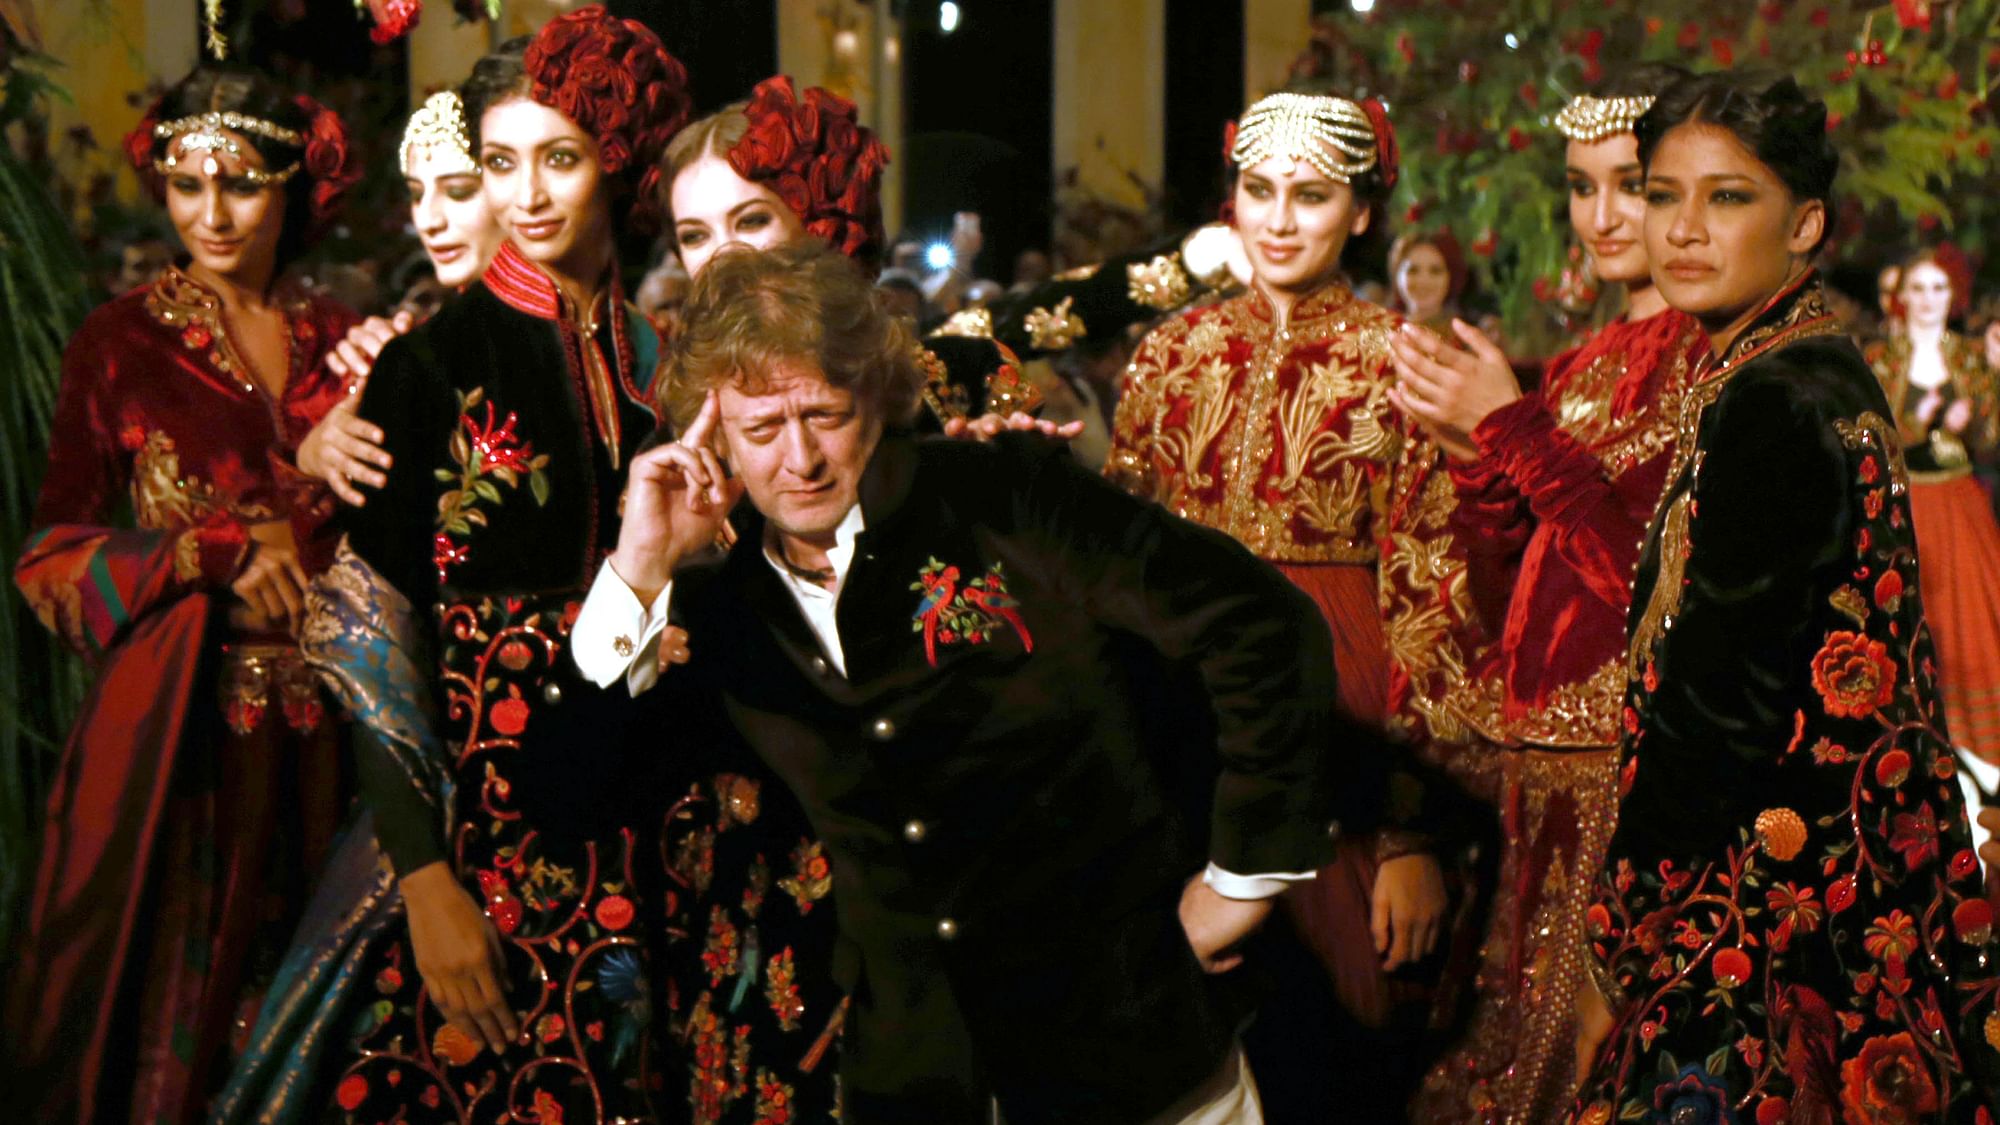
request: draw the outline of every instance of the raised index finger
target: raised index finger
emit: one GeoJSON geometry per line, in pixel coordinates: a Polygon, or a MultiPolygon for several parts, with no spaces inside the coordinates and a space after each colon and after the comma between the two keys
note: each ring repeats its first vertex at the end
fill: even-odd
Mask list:
{"type": "Polygon", "coordinates": [[[707,443],[719,419],[719,395],[712,389],[706,397],[699,413],[684,435],[680,439],[679,443],[690,448],[701,448],[707,443]]]}

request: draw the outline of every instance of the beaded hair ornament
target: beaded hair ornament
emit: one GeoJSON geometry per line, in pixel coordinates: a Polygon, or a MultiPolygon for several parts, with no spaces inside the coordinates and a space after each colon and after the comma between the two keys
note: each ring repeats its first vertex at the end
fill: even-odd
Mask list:
{"type": "Polygon", "coordinates": [[[427,158],[434,162],[436,175],[479,175],[481,170],[470,149],[469,131],[459,95],[451,90],[431,94],[409,118],[401,142],[399,158],[402,173],[409,177],[413,165],[420,159],[427,158]]]}
{"type": "Polygon", "coordinates": [[[1327,178],[1346,184],[1376,167],[1378,159],[1377,139],[1370,115],[1358,103],[1335,96],[1274,93],[1251,105],[1237,124],[1229,158],[1242,169],[1274,157],[1287,160],[1293,168],[1302,159],[1327,178]]]}
{"type": "Polygon", "coordinates": [[[1555,127],[1568,139],[1582,143],[1592,143],[1622,132],[1632,131],[1636,123],[1655,102],[1653,96],[1627,96],[1600,98],[1588,95],[1580,95],[1570,100],[1554,118],[1555,127]]]}
{"type": "MultiPolygon", "coordinates": [[[[300,133],[264,119],[229,111],[210,111],[200,114],[159,123],[153,127],[153,137],[169,141],[167,153],[155,161],[155,167],[163,176],[174,172],[182,158],[197,152],[206,152],[202,165],[203,173],[212,177],[219,174],[218,152],[241,158],[243,149],[225,130],[239,134],[260,136],[284,145],[305,149],[305,139],[300,133]],[[179,143],[180,153],[173,152],[175,138],[179,143]]],[[[244,169],[237,178],[257,187],[285,183],[301,169],[302,158],[276,170],[244,169]]]]}

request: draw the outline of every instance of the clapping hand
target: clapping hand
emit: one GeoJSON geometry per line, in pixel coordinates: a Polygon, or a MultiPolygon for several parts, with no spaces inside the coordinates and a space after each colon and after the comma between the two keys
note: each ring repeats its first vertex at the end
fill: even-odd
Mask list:
{"type": "Polygon", "coordinates": [[[1388,395],[1395,406],[1419,422],[1454,459],[1473,460],[1478,454],[1470,434],[1490,413],[1522,397],[1507,356],[1482,331],[1456,318],[1451,326],[1460,343],[1451,342],[1420,326],[1408,323],[1391,335],[1389,347],[1398,378],[1388,395]]]}

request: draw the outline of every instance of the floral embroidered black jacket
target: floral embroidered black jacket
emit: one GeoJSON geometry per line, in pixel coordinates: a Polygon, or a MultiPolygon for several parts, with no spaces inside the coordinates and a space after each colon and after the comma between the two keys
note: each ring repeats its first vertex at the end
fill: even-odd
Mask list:
{"type": "Polygon", "coordinates": [[[1780,296],[1685,395],[1673,468],[1639,565],[1633,607],[1619,821],[1588,930],[1618,1022],[1582,1091],[1573,1121],[1991,1123],[1988,1107],[2000,1090],[2000,1035],[1992,928],[1946,736],[1922,605],[1902,454],[1881,388],[1825,308],[1811,275],[1780,296]]]}
{"type": "Polygon", "coordinates": [[[1175,910],[1184,883],[1210,860],[1238,873],[1310,870],[1329,852],[1328,823],[1383,804],[1383,790],[1344,773],[1340,793],[1327,794],[1334,690],[1330,636],[1309,600],[1234,541],[1120,492],[1041,439],[1009,435],[990,445],[889,435],[877,451],[860,486],[864,524],[836,614],[848,676],[837,673],[764,553],[762,521],[755,518],[725,561],[676,579],[671,610],[688,631],[693,658],[634,701],[624,686],[582,692],[524,746],[538,823],[583,832],[672,792],[650,775],[720,739],[694,726],[696,714],[747,742],[797,795],[829,851],[843,951],[835,967],[853,996],[841,1066],[847,1122],[985,1120],[988,1094],[1015,1125],[1144,1121],[1219,1065],[1237,1024],[1190,952],[1175,910]]]}

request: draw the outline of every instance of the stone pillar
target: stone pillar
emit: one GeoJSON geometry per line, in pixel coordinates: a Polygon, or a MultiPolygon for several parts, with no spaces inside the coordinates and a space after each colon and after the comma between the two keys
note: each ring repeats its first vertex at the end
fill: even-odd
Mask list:
{"type": "Polygon", "coordinates": [[[1055,0],[1053,11],[1053,105],[1052,170],[1059,181],[1074,168],[1076,188],[1087,195],[1143,210],[1148,202],[1132,176],[1157,189],[1165,171],[1165,0],[1055,0]]]}
{"type": "Polygon", "coordinates": [[[1311,0],[1244,0],[1244,106],[1271,92],[1283,84],[1290,65],[1306,48],[1311,34],[1311,0]]]}
{"type": "Polygon", "coordinates": [[[445,3],[435,3],[428,6],[423,18],[407,37],[409,56],[409,95],[412,108],[418,106],[430,94],[441,90],[454,89],[468,77],[474,64],[494,45],[501,41],[496,25],[484,21],[460,22],[445,3]]]}
{"type": "Polygon", "coordinates": [[[882,194],[885,228],[892,232],[900,228],[903,209],[903,165],[895,160],[904,144],[902,49],[902,24],[894,15],[891,0],[877,0],[865,7],[850,0],[777,0],[778,67],[800,90],[819,85],[855,102],[861,122],[873,130],[891,152],[892,162],[885,175],[882,194]]]}

